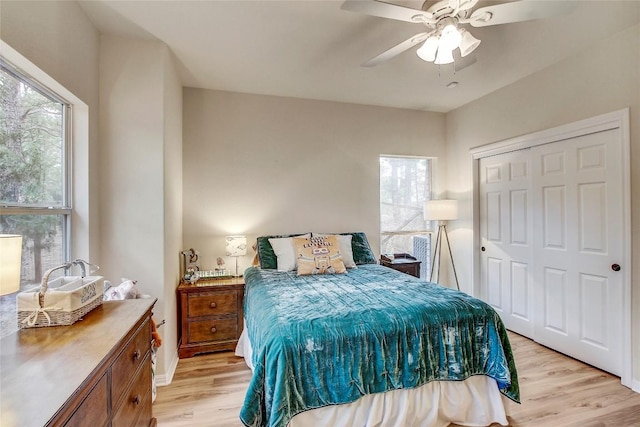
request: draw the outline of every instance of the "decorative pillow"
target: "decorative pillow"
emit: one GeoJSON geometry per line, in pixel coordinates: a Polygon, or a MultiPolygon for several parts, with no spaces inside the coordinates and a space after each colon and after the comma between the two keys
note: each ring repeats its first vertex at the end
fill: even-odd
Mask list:
{"type": "MultiPolygon", "coordinates": [[[[268,240],[277,258],[277,270],[285,272],[296,270],[297,266],[295,250],[293,238],[289,237],[285,237],[283,238],[269,238],[268,240]]],[[[309,233],[298,237],[305,238],[310,237],[309,233]]]]}
{"type": "Polygon", "coordinates": [[[354,261],[356,265],[367,264],[377,264],[377,260],[370,246],[365,233],[363,232],[356,232],[352,233],[340,233],[343,234],[352,234],[352,245],[353,255],[354,261]]]}
{"type": "MultiPolygon", "coordinates": [[[[354,260],[352,246],[352,234],[336,234],[335,236],[338,238],[343,262],[346,268],[358,268],[354,260]]],[[[332,234],[313,233],[313,237],[320,236],[328,236],[332,234]]]]}
{"type": "Polygon", "coordinates": [[[257,256],[259,264],[262,269],[277,269],[277,257],[269,241],[270,238],[282,238],[298,236],[304,235],[309,237],[310,233],[303,234],[302,232],[298,234],[276,235],[261,236],[257,238],[256,245],[257,256]]]}
{"type": "Polygon", "coordinates": [[[293,238],[298,265],[298,276],[304,275],[327,274],[340,274],[346,272],[346,268],[342,260],[340,249],[340,244],[336,235],[329,236],[321,236],[306,238],[297,237],[293,238]]]}

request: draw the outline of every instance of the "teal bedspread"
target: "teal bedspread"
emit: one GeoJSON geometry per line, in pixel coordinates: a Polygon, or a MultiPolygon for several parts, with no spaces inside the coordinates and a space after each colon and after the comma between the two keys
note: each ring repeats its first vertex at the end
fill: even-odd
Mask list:
{"type": "Polygon", "coordinates": [[[346,274],[296,277],[295,272],[286,273],[252,267],[245,272],[245,324],[252,344],[254,372],[239,416],[246,426],[284,427],[294,415],[310,409],[355,401],[363,395],[397,389],[415,388],[433,380],[463,380],[474,375],[486,375],[495,379],[502,393],[514,401],[519,402],[519,390],[516,370],[506,331],[497,313],[486,303],[457,291],[428,283],[379,265],[362,265],[346,274]]]}

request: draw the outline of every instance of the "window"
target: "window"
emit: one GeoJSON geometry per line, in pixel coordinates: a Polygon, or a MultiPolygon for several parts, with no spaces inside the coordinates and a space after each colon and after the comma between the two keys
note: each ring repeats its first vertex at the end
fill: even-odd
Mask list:
{"type": "Polygon", "coordinates": [[[380,204],[381,254],[410,253],[421,261],[421,278],[428,277],[430,253],[429,223],[424,221],[423,212],[424,201],[431,198],[431,175],[432,161],[428,158],[416,157],[380,156],[380,204]]]}
{"type": "Polygon", "coordinates": [[[22,275],[22,287],[40,282],[44,271],[69,259],[70,223],[71,213],[69,172],[70,168],[69,141],[67,121],[69,116],[70,107],[65,101],[6,62],[0,60],[0,180],[0,234],[19,234],[23,236],[22,275]]]}

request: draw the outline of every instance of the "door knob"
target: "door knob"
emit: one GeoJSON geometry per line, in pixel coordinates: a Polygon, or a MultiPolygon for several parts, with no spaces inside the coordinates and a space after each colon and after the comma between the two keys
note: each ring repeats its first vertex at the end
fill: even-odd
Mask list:
{"type": "Polygon", "coordinates": [[[619,264],[612,264],[611,268],[612,270],[618,272],[616,271],[620,271],[621,268],[619,264]]]}
{"type": "Polygon", "coordinates": [[[481,248],[481,252],[482,250],[483,252],[487,250],[486,249],[483,245],[481,248]]]}

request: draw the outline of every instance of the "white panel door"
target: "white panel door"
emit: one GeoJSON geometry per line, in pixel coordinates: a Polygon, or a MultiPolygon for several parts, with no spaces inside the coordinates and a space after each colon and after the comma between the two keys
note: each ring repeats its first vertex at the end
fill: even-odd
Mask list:
{"type": "Polygon", "coordinates": [[[618,128],[531,148],[533,187],[532,185],[533,226],[535,301],[535,317],[534,339],[545,345],[617,375],[621,375],[622,359],[622,275],[615,271],[623,259],[622,232],[623,228],[622,169],[617,162],[621,158],[618,128]]]}
{"type": "Polygon", "coordinates": [[[532,256],[531,238],[530,191],[531,182],[529,160],[529,150],[521,150],[480,159],[480,198],[481,268],[480,266],[482,298],[496,309],[508,329],[529,337],[533,336],[532,304],[533,300],[531,260],[532,256]]]}

